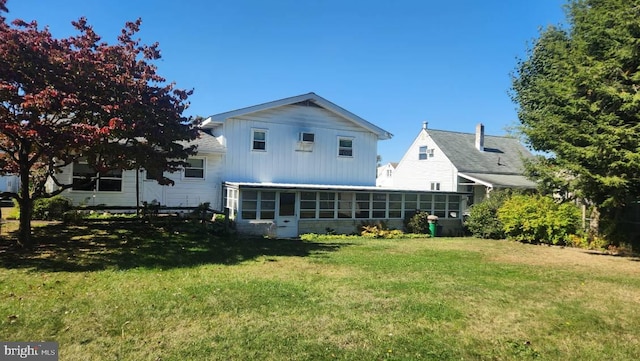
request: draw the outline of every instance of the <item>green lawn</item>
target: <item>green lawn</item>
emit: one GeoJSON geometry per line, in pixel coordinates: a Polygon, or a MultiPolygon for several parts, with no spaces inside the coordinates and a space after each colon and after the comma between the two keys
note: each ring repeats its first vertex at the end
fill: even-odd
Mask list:
{"type": "Polygon", "coordinates": [[[459,238],[381,240],[358,238],[309,241],[256,239],[225,239],[209,236],[196,225],[175,225],[157,229],[136,225],[119,228],[105,222],[88,228],[53,225],[35,229],[42,245],[33,251],[17,253],[5,236],[0,242],[0,341],[58,341],[62,360],[490,360],[640,360],[640,262],[635,258],[615,257],[566,248],[526,245],[512,242],[459,238]]]}

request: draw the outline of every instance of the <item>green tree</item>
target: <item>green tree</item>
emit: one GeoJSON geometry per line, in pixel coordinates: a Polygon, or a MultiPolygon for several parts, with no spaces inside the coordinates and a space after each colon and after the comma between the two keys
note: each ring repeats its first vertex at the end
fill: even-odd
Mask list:
{"type": "MultiPolygon", "coordinates": [[[[79,35],[56,40],[46,28],[40,29],[37,23],[18,20],[8,23],[2,15],[7,11],[6,0],[0,0],[0,174],[18,174],[21,181],[20,192],[2,194],[16,199],[20,207],[19,243],[28,247],[31,243],[31,218],[35,199],[53,197],[73,185],[63,184],[56,178],[62,168],[82,158],[87,160],[97,174],[116,169],[133,169],[144,167],[158,175],[158,182],[166,184],[171,180],[162,177],[162,170],[172,171],[184,164],[183,160],[196,150],[192,147],[184,147],[185,142],[196,138],[198,132],[181,113],[188,105],[187,99],[191,92],[175,88],[156,73],[156,67],[150,62],[161,58],[157,44],[143,46],[136,37],[141,21],[127,23],[114,46],[103,42],[83,18],[73,23],[79,35]],[[48,179],[58,186],[51,193],[44,187],[48,179]]],[[[88,177],[87,184],[95,181],[94,177],[88,177]]]]}
{"type": "Polygon", "coordinates": [[[567,5],[567,27],[549,27],[543,31],[530,49],[527,58],[519,63],[513,77],[513,99],[518,105],[522,133],[535,150],[547,152],[550,156],[533,167],[532,173],[556,182],[556,186],[590,201],[595,205],[593,216],[600,215],[605,222],[615,221],[626,206],[640,198],[640,91],[640,0],[570,0],[567,5]]]}

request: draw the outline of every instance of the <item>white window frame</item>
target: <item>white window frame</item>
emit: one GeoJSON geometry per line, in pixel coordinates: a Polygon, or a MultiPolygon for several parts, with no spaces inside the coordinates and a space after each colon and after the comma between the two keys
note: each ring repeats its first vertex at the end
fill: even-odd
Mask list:
{"type": "MultiPolygon", "coordinates": [[[[95,174],[95,181],[93,184],[93,189],[76,189],[72,186],[71,190],[75,192],[107,192],[109,193],[122,192],[123,188],[123,170],[119,170],[119,175],[119,176],[110,175],[106,174],[101,174],[96,171],[95,174]],[[120,182],[120,186],[119,190],[100,190],[100,184],[101,180],[105,180],[107,181],[112,180],[116,180],[120,182]]],[[[71,175],[72,173],[72,181],[77,178],[79,179],[82,177],[76,177],[74,174],[74,168],[76,164],[88,164],[87,160],[81,158],[72,164],[71,175]]],[[[117,172],[118,170],[113,170],[110,172],[117,172]]]]}
{"type": "Polygon", "coordinates": [[[266,129],[252,128],[251,131],[251,150],[255,152],[266,152],[268,148],[267,149],[268,137],[268,132],[266,129]],[[262,142],[264,146],[264,149],[255,148],[256,142],[262,142]],[[260,139],[256,140],[256,134],[258,133],[262,133],[264,134],[264,138],[265,139],[261,140],[260,139]]]}
{"type": "Polygon", "coordinates": [[[440,182],[431,182],[430,185],[430,190],[433,191],[440,191],[440,182]]]}
{"type": "Polygon", "coordinates": [[[353,158],[354,149],[353,145],[354,141],[354,137],[338,136],[338,147],[337,151],[338,157],[343,158],[353,158]],[[341,141],[343,141],[344,140],[348,141],[352,144],[351,145],[350,147],[345,147],[341,146],[341,141]],[[350,154],[349,155],[341,154],[343,150],[350,150],[350,154]]]}
{"type": "Polygon", "coordinates": [[[206,176],[206,158],[200,157],[189,157],[187,160],[188,163],[191,160],[198,160],[202,161],[202,167],[195,167],[191,166],[187,167],[184,167],[182,174],[183,179],[188,180],[205,180],[206,176]],[[190,169],[198,170],[202,170],[202,177],[198,177],[188,176],[186,172],[190,169]]]}

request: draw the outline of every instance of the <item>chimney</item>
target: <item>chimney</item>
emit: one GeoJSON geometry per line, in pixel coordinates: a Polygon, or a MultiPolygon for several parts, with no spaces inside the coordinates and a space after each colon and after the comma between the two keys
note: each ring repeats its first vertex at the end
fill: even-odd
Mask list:
{"type": "Polygon", "coordinates": [[[475,147],[480,151],[484,151],[484,126],[482,123],[478,123],[476,127],[475,138],[475,147]]]}
{"type": "Polygon", "coordinates": [[[429,122],[425,121],[423,123],[422,129],[426,129],[425,130],[428,128],[428,123],[429,122]]]}

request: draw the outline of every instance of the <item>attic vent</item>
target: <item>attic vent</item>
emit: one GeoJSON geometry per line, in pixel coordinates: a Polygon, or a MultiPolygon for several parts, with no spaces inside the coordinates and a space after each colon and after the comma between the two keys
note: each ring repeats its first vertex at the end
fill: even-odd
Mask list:
{"type": "Polygon", "coordinates": [[[294,105],[310,107],[323,108],[314,102],[310,100],[305,100],[300,102],[294,104],[294,105]]]}

